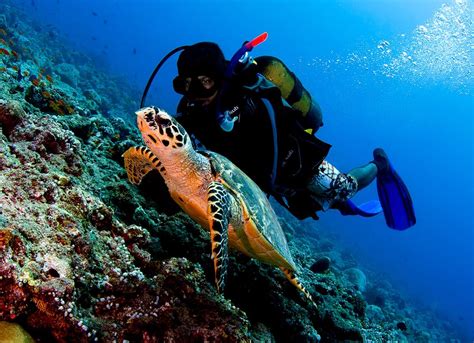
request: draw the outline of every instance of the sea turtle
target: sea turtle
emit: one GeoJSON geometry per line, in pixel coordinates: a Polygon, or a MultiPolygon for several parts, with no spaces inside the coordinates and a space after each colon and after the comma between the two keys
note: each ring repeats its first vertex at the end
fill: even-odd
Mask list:
{"type": "Polygon", "coordinates": [[[174,201],[193,219],[210,232],[216,286],[219,292],[223,292],[228,261],[228,245],[251,257],[280,268],[289,280],[294,285],[314,304],[311,296],[295,276],[297,269],[290,252],[283,231],[265,194],[245,173],[225,157],[214,152],[195,150],[189,136],[183,127],[171,116],[162,110],[155,107],[146,107],[136,112],[138,126],[147,147],[131,147],[123,154],[125,166],[130,182],[139,184],[145,175],[155,168],[160,172],[174,201]]]}

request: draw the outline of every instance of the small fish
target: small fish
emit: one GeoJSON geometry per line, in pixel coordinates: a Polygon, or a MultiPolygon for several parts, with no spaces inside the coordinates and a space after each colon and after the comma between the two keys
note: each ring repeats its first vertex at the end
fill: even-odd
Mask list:
{"type": "Polygon", "coordinates": [[[17,60],[19,58],[18,53],[16,51],[12,50],[11,49],[11,53],[17,60]]]}
{"type": "Polygon", "coordinates": [[[51,83],[53,83],[53,79],[52,79],[51,75],[47,74],[49,75],[46,75],[46,79],[51,83]]]}
{"type": "Polygon", "coordinates": [[[93,11],[90,13],[94,16],[98,16],[99,15],[95,12],[93,11]]]}
{"type": "Polygon", "coordinates": [[[91,36],[91,40],[95,41],[98,39],[94,36],[91,36]]]}
{"type": "Polygon", "coordinates": [[[134,47],[132,52],[135,56],[137,53],[137,52],[136,48],[135,49],[134,47]]]}
{"type": "Polygon", "coordinates": [[[0,34],[4,36],[7,36],[7,34],[5,30],[4,29],[0,29],[0,34]]]}
{"type": "Polygon", "coordinates": [[[1,54],[9,56],[10,54],[11,53],[7,50],[3,48],[0,48],[0,55],[3,55],[1,54]]]}
{"type": "Polygon", "coordinates": [[[106,20],[105,18],[103,21],[104,24],[107,24],[108,22],[107,18],[106,20]]]}
{"type": "Polygon", "coordinates": [[[17,81],[21,81],[23,79],[23,75],[21,70],[22,69],[18,67],[17,72],[17,81]]]}

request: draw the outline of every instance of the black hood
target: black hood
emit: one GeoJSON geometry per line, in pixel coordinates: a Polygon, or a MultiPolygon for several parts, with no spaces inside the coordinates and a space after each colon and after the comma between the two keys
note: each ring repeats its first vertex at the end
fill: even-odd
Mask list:
{"type": "Polygon", "coordinates": [[[223,53],[217,44],[210,42],[201,42],[188,47],[181,52],[177,62],[178,72],[180,77],[194,77],[202,75],[210,77],[215,81],[219,81],[223,80],[227,64],[223,53]]]}

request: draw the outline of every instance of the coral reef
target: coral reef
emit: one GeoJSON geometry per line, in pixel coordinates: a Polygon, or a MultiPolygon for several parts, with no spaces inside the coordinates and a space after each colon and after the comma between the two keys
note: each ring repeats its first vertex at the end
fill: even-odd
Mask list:
{"type": "Polygon", "coordinates": [[[360,269],[356,268],[350,268],[344,271],[344,278],[348,286],[351,286],[360,291],[363,292],[367,289],[366,288],[367,279],[365,275],[360,269]]]}
{"type": "Polygon", "coordinates": [[[273,268],[235,253],[230,255],[230,267],[225,295],[218,294],[213,283],[209,236],[172,203],[160,176],[153,172],[146,176],[140,187],[134,187],[127,180],[120,155],[131,145],[139,144],[139,134],[129,116],[137,106],[136,99],[123,95],[136,93],[105,73],[96,69],[89,58],[69,48],[52,32],[40,31],[12,6],[2,3],[0,14],[0,103],[0,328],[4,321],[21,325],[38,342],[81,342],[234,341],[327,342],[331,341],[446,340],[455,336],[447,323],[427,325],[434,317],[407,304],[388,284],[367,273],[348,252],[337,251],[333,238],[313,225],[298,222],[279,209],[279,214],[294,257],[301,270],[301,278],[318,304],[317,311],[273,268]],[[319,260],[318,268],[310,269],[319,260]]]}
{"type": "Polygon", "coordinates": [[[331,261],[332,260],[328,257],[324,256],[318,259],[311,265],[310,270],[316,273],[324,273],[328,271],[330,267],[331,261]]]}

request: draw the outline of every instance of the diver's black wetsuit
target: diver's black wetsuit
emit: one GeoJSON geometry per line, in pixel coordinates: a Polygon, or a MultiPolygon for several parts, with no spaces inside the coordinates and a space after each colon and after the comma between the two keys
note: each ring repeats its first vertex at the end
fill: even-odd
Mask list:
{"type": "Polygon", "coordinates": [[[272,130],[268,116],[264,114],[265,110],[262,103],[253,99],[247,95],[241,94],[235,96],[235,104],[238,108],[239,118],[231,132],[224,132],[216,120],[216,103],[206,107],[195,107],[183,98],[178,107],[177,118],[191,136],[199,148],[199,142],[207,149],[217,152],[228,158],[240,168],[258,184],[262,186],[267,185],[272,166],[273,156],[272,130]]]}
{"type": "MultiPolygon", "coordinates": [[[[205,148],[219,153],[227,157],[240,168],[260,186],[265,192],[271,192],[271,178],[274,152],[271,122],[265,106],[259,96],[245,89],[238,88],[228,93],[227,99],[222,99],[227,109],[235,109],[238,118],[231,132],[224,132],[217,122],[215,105],[204,107],[195,107],[184,98],[179,103],[177,113],[177,118],[191,136],[196,144],[196,138],[205,148]]],[[[276,185],[292,188],[304,187],[328,152],[330,146],[304,131],[296,119],[298,115],[294,109],[283,105],[279,91],[273,91],[273,94],[266,94],[271,102],[275,111],[275,117],[278,141],[278,164],[276,185]]]]}

